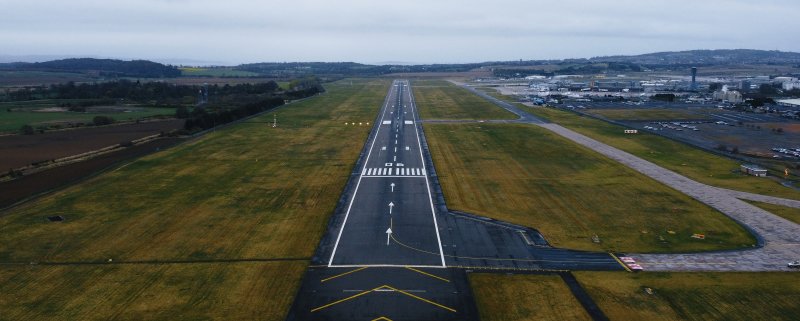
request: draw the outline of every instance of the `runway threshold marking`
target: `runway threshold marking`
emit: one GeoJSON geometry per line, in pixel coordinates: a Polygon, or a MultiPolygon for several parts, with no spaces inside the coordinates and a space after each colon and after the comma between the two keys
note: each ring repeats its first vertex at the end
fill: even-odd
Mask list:
{"type": "Polygon", "coordinates": [[[411,267],[406,266],[405,268],[412,271],[431,277],[437,279],[441,280],[445,282],[451,282],[447,279],[443,278],[436,275],[425,272],[411,267]]]}
{"type": "Polygon", "coordinates": [[[609,255],[628,272],[632,272],[633,271],[613,253],[610,253],[609,251],[609,255]]]}
{"type": "Polygon", "coordinates": [[[373,292],[382,292],[387,291],[396,292],[438,307],[455,313],[457,310],[424,298],[415,295],[405,291],[392,287],[388,285],[382,285],[382,286],[353,295],[324,305],[310,310],[312,313],[356,298],[373,292]]]}
{"type": "Polygon", "coordinates": [[[320,281],[322,283],[337,278],[353,273],[354,273],[365,269],[369,267],[362,267],[353,270],[336,275],[329,277],[320,281]]]}

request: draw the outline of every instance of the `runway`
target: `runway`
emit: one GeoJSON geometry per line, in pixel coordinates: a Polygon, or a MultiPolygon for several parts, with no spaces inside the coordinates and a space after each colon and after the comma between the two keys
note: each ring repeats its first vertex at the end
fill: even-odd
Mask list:
{"type": "MultiPolygon", "coordinates": [[[[537,230],[466,213],[453,212],[447,209],[430,154],[409,81],[397,80],[392,84],[369,137],[329,224],[327,232],[321,241],[286,320],[478,320],[478,314],[466,274],[475,271],[498,273],[566,273],[570,270],[623,270],[622,266],[608,253],[586,252],[552,248],[537,230]]],[[[530,116],[524,116],[526,121],[540,121],[530,116]]]]}

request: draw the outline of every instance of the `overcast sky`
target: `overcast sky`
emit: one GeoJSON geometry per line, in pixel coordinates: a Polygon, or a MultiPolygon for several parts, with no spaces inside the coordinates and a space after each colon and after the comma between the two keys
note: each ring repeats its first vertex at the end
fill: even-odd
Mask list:
{"type": "Polygon", "coordinates": [[[493,60],[571,58],[695,49],[723,49],[741,48],[790,51],[800,51],[797,31],[800,27],[800,1],[794,0],[613,0],[562,0],[550,1],[528,0],[416,0],[396,1],[374,0],[253,0],[141,0],[133,1],[99,0],[0,0],[0,56],[40,55],[109,57],[126,59],[139,58],[174,63],[186,62],[228,64],[270,61],[352,61],[366,63],[402,62],[421,63],[479,62],[493,60]]]}

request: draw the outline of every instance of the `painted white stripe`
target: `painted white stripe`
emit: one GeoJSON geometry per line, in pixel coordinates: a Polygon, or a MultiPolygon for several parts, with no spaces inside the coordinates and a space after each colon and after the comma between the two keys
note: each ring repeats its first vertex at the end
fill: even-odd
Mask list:
{"type": "MultiPolygon", "coordinates": [[[[350,200],[345,217],[343,221],[339,232],[336,239],[328,264],[328,266],[331,266],[335,256],[342,234],[347,223],[352,206],[357,195],[360,183],[364,176],[360,176],[354,191],[353,195],[350,200]]],[[[369,149],[365,163],[368,164],[373,149],[377,140],[381,127],[379,126],[376,131],[376,135],[374,137],[369,149]]],[[[390,87],[389,94],[385,100],[383,106],[382,119],[386,117],[386,112],[388,108],[390,96],[394,88],[395,87],[390,87]]],[[[436,229],[438,239],[438,226],[436,229]]],[[[441,241],[440,243],[440,252],[441,250],[441,241]]],[[[437,223],[434,221],[435,225],[437,223]]]]}
{"type": "Polygon", "coordinates": [[[370,168],[367,175],[373,175],[374,169],[375,168],[370,168]]]}
{"type": "MultiPolygon", "coordinates": [[[[425,172],[424,161],[422,153],[421,142],[419,135],[418,130],[416,125],[414,125],[415,132],[417,137],[420,159],[422,166],[422,173],[425,178],[431,211],[432,218],[434,223],[434,227],[436,234],[439,248],[442,267],[446,267],[446,264],[444,256],[438,227],[438,223],[436,219],[435,210],[432,198],[432,194],[429,180],[425,172]]],[[[415,123],[418,123],[414,110],[416,106],[412,93],[411,87],[409,82],[407,93],[409,98],[409,103],[411,106],[412,116],[415,123]]]]}
{"type": "Polygon", "coordinates": [[[368,264],[366,265],[330,265],[327,267],[336,268],[349,268],[372,267],[402,267],[423,268],[446,268],[446,266],[438,265],[404,265],[382,264],[368,264]]]}
{"type": "Polygon", "coordinates": [[[362,176],[366,174],[367,170],[365,167],[362,171],[362,175],[361,173],[362,176]]]}

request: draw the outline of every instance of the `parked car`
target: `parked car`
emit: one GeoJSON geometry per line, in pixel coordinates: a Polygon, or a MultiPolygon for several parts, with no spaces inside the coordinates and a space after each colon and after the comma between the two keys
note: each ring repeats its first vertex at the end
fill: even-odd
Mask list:
{"type": "Polygon", "coordinates": [[[800,261],[795,261],[788,263],[788,267],[791,268],[800,268],[800,261]]]}

